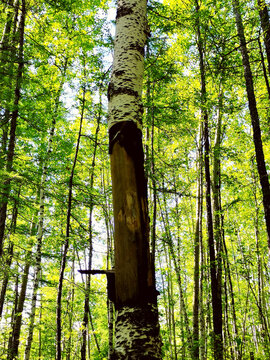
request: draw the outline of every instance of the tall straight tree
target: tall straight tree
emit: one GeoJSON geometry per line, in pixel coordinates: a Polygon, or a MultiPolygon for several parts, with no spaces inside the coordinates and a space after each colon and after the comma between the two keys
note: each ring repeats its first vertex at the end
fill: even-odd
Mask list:
{"type": "Polygon", "coordinates": [[[270,76],[270,23],[267,5],[266,6],[265,0],[258,0],[259,16],[260,14],[261,25],[263,32],[263,36],[266,53],[268,62],[268,71],[270,76]]]}
{"type": "Polygon", "coordinates": [[[220,259],[219,249],[220,247],[215,236],[213,226],[213,218],[211,198],[211,188],[210,165],[210,148],[209,127],[207,105],[206,76],[205,62],[203,41],[201,32],[200,17],[200,6],[198,0],[195,0],[197,20],[197,41],[199,56],[201,87],[201,112],[203,124],[204,142],[204,158],[205,178],[206,188],[205,192],[206,198],[207,227],[210,268],[211,285],[212,305],[213,327],[213,336],[214,358],[217,360],[223,360],[223,345],[222,322],[222,301],[221,290],[220,259]]]}
{"type": "Polygon", "coordinates": [[[202,125],[201,121],[199,125],[198,148],[197,159],[198,163],[197,168],[197,198],[196,221],[194,239],[194,280],[193,315],[193,359],[200,359],[199,327],[199,322],[200,300],[200,246],[201,236],[202,214],[202,198],[203,194],[202,185],[203,177],[202,162],[202,125]]]}
{"type": "Polygon", "coordinates": [[[8,200],[10,194],[11,186],[11,181],[10,174],[12,170],[14,157],[15,148],[16,134],[17,122],[19,114],[19,104],[21,96],[21,88],[23,75],[24,61],[24,37],[26,14],[26,4],[25,0],[22,0],[21,5],[21,14],[19,26],[19,46],[17,58],[18,64],[15,84],[14,95],[13,109],[11,113],[10,127],[9,134],[9,141],[6,160],[6,170],[8,175],[3,184],[2,196],[0,206],[0,256],[2,256],[6,221],[7,216],[8,200]]]}
{"type": "Polygon", "coordinates": [[[66,224],[66,228],[65,241],[63,245],[63,250],[59,278],[57,293],[56,321],[56,360],[62,360],[62,347],[61,349],[62,341],[62,299],[63,291],[64,275],[67,263],[67,257],[69,248],[70,238],[70,233],[72,213],[73,189],[73,184],[75,169],[77,162],[78,156],[83,125],[85,106],[85,92],[84,90],[80,119],[79,131],[78,134],[77,141],[71,172],[69,177],[68,190],[68,202],[66,224]]]}
{"type": "Polygon", "coordinates": [[[242,57],[242,62],[244,69],[244,74],[246,85],[246,89],[251,120],[253,131],[253,139],[255,150],[257,166],[262,192],[263,198],[263,202],[265,219],[268,238],[268,247],[270,251],[270,186],[266,166],[261,134],[260,121],[258,112],[256,99],[254,89],[254,85],[252,71],[250,66],[250,62],[249,57],[242,19],[240,9],[240,5],[239,0],[232,0],[233,8],[242,57]]]}
{"type": "Polygon", "coordinates": [[[141,98],[144,64],[144,48],[148,33],[148,28],[146,16],[146,0],[119,0],[117,8],[113,69],[108,90],[109,110],[109,135],[115,231],[115,280],[116,300],[115,354],[115,359],[161,359],[161,343],[157,311],[157,294],[155,288],[154,278],[149,249],[149,228],[148,217],[147,188],[144,170],[144,157],[142,143],[142,118],[143,110],[141,98]]]}

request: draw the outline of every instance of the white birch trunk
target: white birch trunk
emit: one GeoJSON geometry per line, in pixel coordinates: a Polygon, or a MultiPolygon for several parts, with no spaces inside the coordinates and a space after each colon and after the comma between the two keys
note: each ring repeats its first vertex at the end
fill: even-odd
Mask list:
{"type": "Polygon", "coordinates": [[[111,80],[108,91],[109,105],[109,129],[115,124],[124,121],[134,121],[140,129],[141,121],[143,111],[141,98],[144,66],[144,48],[147,37],[148,29],[146,17],[146,0],[119,0],[118,3],[116,19],[116,32],[114,48],[114,59],[111,80]]]}

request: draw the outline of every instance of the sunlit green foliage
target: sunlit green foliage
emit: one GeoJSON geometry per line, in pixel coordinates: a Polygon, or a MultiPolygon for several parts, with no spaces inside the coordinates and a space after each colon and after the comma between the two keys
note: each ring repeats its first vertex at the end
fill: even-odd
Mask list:
{"type": "MultiPolygon", "coordinates": [[[[85,276],[77,271],[88,268],[89,235],[89,212],[93,206],[93,268],[104,269],[113,267],[112,250],[113,228],[106,114],[107,108],[106,94],[112,58],[112,40],[113,24],[108,19],[111,15],[113,5],[105,1],[40,0],[28,1],[24,45],[24,64],[14,158],[12,172],[8,173],[4,165],[7,159],[10,124],[17,70],[18,44],[18,21],[10,26],[9,46],[0,53],[0,95],[1,147],[0,151],[1,202],[4,180],[11,179],[11,189],[8,204],[3,257],[0,275],[1,287],[8,275],[0,333],[0,358],[6,359],[8,346],[26,264],[30,264],[20,337],[19,359],[23,359],[28,334],[38,229],[41,179],[45,166],[46,172],[41,271],[37,300],[31,359],[51,359],[55,358],[56,300],[60,265],[65,238],[69,180],[73,162],[82,109],[83,88],[86,94],[78,161],[74,172],[69,249],[65,274],[62,303],[63,355],[65,359],[80,359],[85,290],[85,276]],[[54,127],[50,153],[48,151],[52,128],[54,127]],[[101,127],[96,138],[98,119],[101,127]],[[97,146],[94,166],[92,157],[97,146]],[[93,171],[95,180],[90,188],[93,171]],[[8,266],[8,257],[11,252],[11,260],[8,266]]],[[[223,230],[227,253],[223,250],[223,283],[224,359],[250,359],[252,351],[257,359],[268,359],[270,350],[269,329],[269,297],[270,285],[268,252],[260,185],[257,170],[240,53],[231,1],[201,0],[199,15],[195,10],[194,1],[162,1],[148,1],[148,18],[150,33],[145,54],[145,71],[143,100],[145,109],[143,125],[149,195],[150,228],[153,224],[154,206],[156,201],[156,278],[159,295],[159,309],[164,359],[191,359],[188,330],[192,330],[194,279],[194,241],[197,196],[199,133],[201,119],[200,70],[197,44],[196,23],[200,20],[206,66],[207,109],[209,117],[211,148],[211,167],[213,163],[215,134],[218,116],[222,115],[221,158],[221,195],[223,230]],[[232,314],[235,306],[236,323],[232,314]],[[230,287],[228,270],[232,276],[230,287]]],[[[269,95],[266,88],[258,39],[263,43],[257,6],[254,1],[240,1],[250,56],[261,123],[266,162],[269,171],[270,156],[269,117],[269,95]]],[[[107,359],[108,338],[106,278],[102,276],[91,276],[88,359],[107,359]]],[[[207,244],[207,225],[204,199],[203,205],[201,263],[201,347],[205,355],[202,359],[213,359],[209,266],[207,244]]],[[[0,1],[0,33],[3,34],[11,8],[8,1],[0,1]]]]}

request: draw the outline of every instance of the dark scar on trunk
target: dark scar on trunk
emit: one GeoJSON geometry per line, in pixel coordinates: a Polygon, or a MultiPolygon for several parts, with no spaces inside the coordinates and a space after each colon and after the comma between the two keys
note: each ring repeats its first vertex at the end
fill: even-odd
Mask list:
{"type": "Polygon", "coordinates": [[[117,20],[122,17],[128,15],[132,14],[133,13],[133,9],[129,7],[125,6],[122,6],[118,7],[116,16],[116,20],[117,20]]]}
{"type": "Polygon", "coordinates": [[[121,94],[125,94],[133,96],[136,98],[139,98],[139,96],[138,92],[133,90],[126,87],[122,87],[116,88],[112,82],[110,82],[108,88],[107,94],[108,98],[108,100],[111,100],[113,96],[121,94]]]}

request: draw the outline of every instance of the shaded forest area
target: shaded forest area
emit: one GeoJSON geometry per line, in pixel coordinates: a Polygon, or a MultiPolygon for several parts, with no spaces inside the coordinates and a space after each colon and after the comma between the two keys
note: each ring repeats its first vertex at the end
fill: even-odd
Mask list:
{"type": "MultiPolygon", "coordinates": [[[[269,184],[270,144],[270,38],[269,1],[220,0],[150,0],[147,6],[148,23],[144,70],[143,101],[144,110],[142,128],[148,191],[150,226],[150,250],[155,271],[163,359],[270,359],[270,282],[269,267],[270,231],[270,188],[269,184]]],[[[107,296],[106,271],[114,268],[114,230],[107,116],[108,107],[107,92],[112,70],[115,4],[105,0],[0,0],[0,252],[0,359],[33,359],[113,359],[115,340],[115,311],[112,299],[107,296]],[[99,274],[83,274],[86,269],[101,270],[99,274]]]]}

